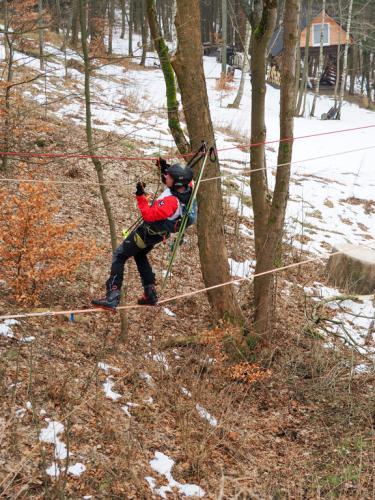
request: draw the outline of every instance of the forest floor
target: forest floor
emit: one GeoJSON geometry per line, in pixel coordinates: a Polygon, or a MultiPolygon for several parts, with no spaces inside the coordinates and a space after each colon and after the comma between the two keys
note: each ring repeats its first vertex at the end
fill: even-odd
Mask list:
{"type": "MultiPolygon", "coordinates": [[[[11,326],[12,335],[0,336],[2,408],[1,494],[3,498],[156,498],[168,494],[168,499],[204,493],[206,498],[374,498],[374,374],[357,372],[355,366],[359,358],[339,342],[330,349],[320,337],[305,329],[309,308],[304,287],[326,280],[318,264],[302,272],[293,270],[278,278],[274,328],[271,338],[257,339],[251,331],[252,344],[251,360],[233,356],[229,341],[236,332],[224,325],[213,325],[205,295],[198,295],[161,307],[129,310],[127,340],[119,339],[119,316],[108,313],[67,317],[28,319],[11,326]],[[54,445],[42,442],[43,428],[53,432],[47,435],[54,445]],[[69,461],[64,460],[64,446],[68,447],[69,461]]],[[[93,168],[88,159],[78,165],[73,159],[58,162],[39,162],[37,175],[34,162],[26,163],[17,172],[18,177],[50,178],[73,183],[58,186],[61,203],[61,221],[79,221],[80,237],[95,239],[98,257],[68,284],[47,283],[43,300],[43,308],[64,309],[89,304],[91,296],[102,292],[110,259],[109,239],[93,168]]],[[[134,182],[142,171],[149,176],[150,163],[107,162],[105,169],[118,226],[129,224],[136,215],[133,198],[134,182]]],[[[167,291],[168,296],[203,287],[199,269],[195,230],[191,229],[177,261],[167,291]]],[[[45,153],[58,146],[68,153],[85,144],[84,130],[78,126],[67,127],[58,122],[51,123],[45,153]]],[[[231,258],[252,259],[252,238],[237,239],[229,230],[227,236],[231,258]]],[[[96,138],[112,155],[123,154],[129,144],[111,134],[96,131],[96,138]]],[[[1,284],[0,311],[20,312],[20,306],[12,300],[11,285],[1,284]]],[[[131,261],[127,272],[128,300],[132,304],[140,290],[135,266],[131,261]]],[[[238,297],[249,320],[251,316],[251,285],[238,287],[238,297]]],[[[167,250],[161,244],[151,257],[159,276],[165,264],[167,250]]],[[[238,214],[226,204],[226,226],[234,228],[238,214]]],[[[142,152],[133,140],[131,146],[134,157],[142,152]]],[[[239,222],[251,231],[251,221],[243,217],[239,222]]],[[[296,250],[289,249],[289,262],[297,260],[296,250]]],[[[30,137],[30,147],[35,146],[35,137],[30,137]]]]}
{"type": "MultiPolygon", "coordinates": [[[[327,284],[323,266],[319,263],[277,274],[273,329],[270,337],[258,339],[249,325],[249,355],[233,348],[239,332],[227,325],[213,323],[205,293],[173,301],[165,307],[129,309],[126,338],[120,338],[120,315],[103,312],[79,315],[21,319],[15,323],[0,322],[0,443],[0,494],[1,498],[140,499],[203,497],[209,499],[350,498],[375,499],[375,405],[373,360],[374,342],[372,318],[363,326],[361,345],[355,349],[324,326],[339,313],[333,308],[317,310],[313,292],[336,294],[327,284]]],[[[90,299],[103,293],[111,256],[109,236],[94,169],[91,160],[31,158],[11,161],[6,176],[59,181],[51,187],[60,197],[59,222],[78,222],[77,238],[94,242],[96,257],[69,280],[46,282],[39,305],[22,307],[14,298],[11,279],[6,275],[0,282],[0,314],[90,307],[90,299]]],[[[291,206],[307,206],[302,233],[291,226],[284,236],[284,264],[302,260],[309,250],[331,250],[329,226],[354,232],[345,236],[361,243],[373,235],[371,198],[365,198],[366,182],[358,186],[361,165],[346,193],[340,191],[345,172],[334,183],[299,170],[292,179],[291,206]],[[304,178],[309,177],[309,188],[295,195],[304,178]],[[321,196],[322,213],[308,204],[321,196]]],[[[26,100],[19,128],[14,129],[15,150],[74,153],[87,151],[82,115],[82,89],[73,78],[64,84],[56,77],[46,111],[39,104],[41,87],[23,93],[26,100]],[[59,86],[76,97],[77,104],[56,93],[59,86]]],[[[128,113],[124,120],[122,109],[111,112],[112,127],[108,128],[108,117],[99,106],[95,115],[95,144],[102,155],[139,157],[160,152],[165,111],[147,111],[149,104],[139,89],[125,83],[109,73],[96,89],[97,104],[114,83],[120,94],[126,88],[124,107],[128,113]],[[156,133],[153,144],[129,132],[137,125],[139,133],[156,133]],[[132,111],[143,119],[135,120],[132,111]]],[[[251,209],[247,182],[236,178],[223,180],[226,241],[233,276],[251,276],[254,255],[251,209]]],[[[118,161],[107,159],[103,164],[118,231],[134,222],[138,215],[133,194],[135,182],[142,176],[151,192],[157,188],[157,171],[151,161],[118,161]]],[[[178,257],[165,296],[169,297],[203,288],[195,228],[190,229],[178,257]]],[[[244,141],[245,132],[234,128],[237,118],[217,118],[229,110],[214,108],[219,145],[244,141]]],[[[130,261],[126,271],[127,303],[134,304],[141,288],[134,263],[130,261]]],[[[234,288],[250,326],[252,317],[252,288],[250,280],[234,288]]],[[[167,261],[168,246],[161,244],[150,255],[160,284],[167,261]]],[[[129,80],[133,73],[149,74],[149,81],[141,80],[153,98],[153,69],[137,69],[133,66],[123,71],[129,80]]],[[[223,159],[223,173],[235,172],[243,158],[242,154],[223,159]]],[[[317,146],[303,146],[296,141],[296,148],[310,155],[317,146]]],[[[355,329],[355,318],[339,320],[355,329]]],[[[275,159],[277,148],[270,146],[266,153],[275,159]]],[[[310,122],[315,133],[323,124],[310,122]]],[[[7,191],[17,190],[16,184],[6,184],[7,191]]],[[[218,99],[230,99],[211,89],[218,99]]],[[[329,140],[319,145],[329,151],[329,140]]],[[[326,177],[328,165],[319,164],[326,177]]],[[[360,299],[361,304],[372,303],[370,299],[360,299]]],[[[163,155],[170,151],[164,144],[163,155]]]]}

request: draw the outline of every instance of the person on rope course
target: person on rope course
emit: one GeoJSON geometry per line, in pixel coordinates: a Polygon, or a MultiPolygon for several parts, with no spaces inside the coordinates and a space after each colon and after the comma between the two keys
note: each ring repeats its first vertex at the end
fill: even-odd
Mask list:
{"type": "MultiPolygon", "coordinates": [[[[142,181],[137,182],[135,194],[138,206],[142,216],[142,221],[124,240],[114,252],[109,277],[106,283],[106,297],[99,299],[92,299],[92,305],[107,309],[115,309],[119,304],[125,264],[130,257],[134,257],[144,290],[144,295],[138,299],[138,304],[156,306],[158,299],[155,286],[155,275],[147,257],[148,253],[159,243],[169,238],[170,234],[178,232],[182,218],[185,213],[192,191],[193,172],[191,168],[182,166],[178,163],[170,165],[160,157],[155,164],[160,168],[161,179],[166,187],[159,197],[150,205],[146,196],[145,189],[146,185],[142,181]]],[[[188,217],[188,226],[195,223],[197,215],[196,201],[188,217]]]]}

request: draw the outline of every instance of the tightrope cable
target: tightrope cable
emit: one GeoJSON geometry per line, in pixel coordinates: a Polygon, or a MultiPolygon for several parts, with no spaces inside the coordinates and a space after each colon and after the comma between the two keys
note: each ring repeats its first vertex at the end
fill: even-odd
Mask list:
{"type": "MultiPolygon", "coordinates": [[[[328,256],[319,256],[321,257],[310,258],[299,262],[276,268],[255,274],[249,277],[244,277],[235,279],[222,283],[208,287],[170,297],[159,301],[158,306],[172,301],[191,296],[233,284],[245,281],[251,282],[257,277],[274,273],[297,267],[308,263],[320,261],[328,256]]],[[[108,310],[104,310],[101,308],[90,308],[86,309],[80,309],[60,311],[48,311],[9,315],[1,315],[0,320],[16,319],[38,317],[47,317],[76,314],[87,314],[99,312],[104,312],[108,313],[108,310]]],[[[123,306],[118,306],[115,310],[127,310],[148,307],[156,307],[154,306],[147,306],[135,304],[123,306]]],[[[329,257],[343,253],[341,251],[337,251],[329,254],[329,257]]]]}

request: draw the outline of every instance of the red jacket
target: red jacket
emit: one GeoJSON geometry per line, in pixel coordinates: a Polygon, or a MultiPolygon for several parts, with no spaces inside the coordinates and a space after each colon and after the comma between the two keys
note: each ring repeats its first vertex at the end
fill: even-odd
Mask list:
{"type": "Polygon", "coordinates": [[[138,207],[145,222],[153,222],[165,220],[170,218],[174,219],[176,217],[172,217],[176,214],[176,216],[181,215],[176,213],[180,211],[180,205],[178,200],[176,196],[172,195],[169,189],[170,188],[166,188],[156,201],[150,206],[145,195],[136,196],[138,207]]]}

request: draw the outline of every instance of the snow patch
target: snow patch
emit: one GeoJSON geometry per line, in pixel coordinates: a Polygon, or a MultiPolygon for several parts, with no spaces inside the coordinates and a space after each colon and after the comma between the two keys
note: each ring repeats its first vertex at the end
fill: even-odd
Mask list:
{"type": "Polygon", "coordinates": [[[112,390],[115,384],[112,377],[107,377],[106,381],[103,384],[104,391],[107,398],[111,399],[114,401],[116,401],[122,397],[122,395],[112,390]]]}
{"type": "MultiPolygon", "coordinates": [[[[54,460],[51,465],[51,466],[46,469],[47,474],[52,477],[58,477],[65,467],[59,462],[66,459],[68,455],[66,445],[59,437],[64,431],[64,425],[57,421],[46,419],[48,424],[47,428],[41,430],[39,437],[40,441],[52,444],[55,446],[54,455],[54,460]]],[[[67,473],[77,477],[83,473],[86,469],[86,468],[81,462],[68,466],[67,473]]]]}
{"type": "Polygon", "coordinates": [[[167,499],[167,493],[173,492],[173,488],[176,488],[181,495],[189,496],[195,496],[201,498],[205,496],[205,491],[199,486],[192,484],[182,484],[175,480],[172,475],[172,469],[175,463],[173,459],[160,452],[155,452],[155,458],[150,461],[150,465],[153,470],[166,478],[168,484],[159,488],[156,488],[156,482],[153,477],[149,476],[145,478],[152,492],[158,495],[163,499],[167,499]]]}
{"type": "Polygon", "coordinates": [[[0,335],[5,337],[8,338],[15,338],[15,336],[11,328],[11,326],[19,324],[19,322],[13,319],[9,319],[0,324],[0,335]]]}

